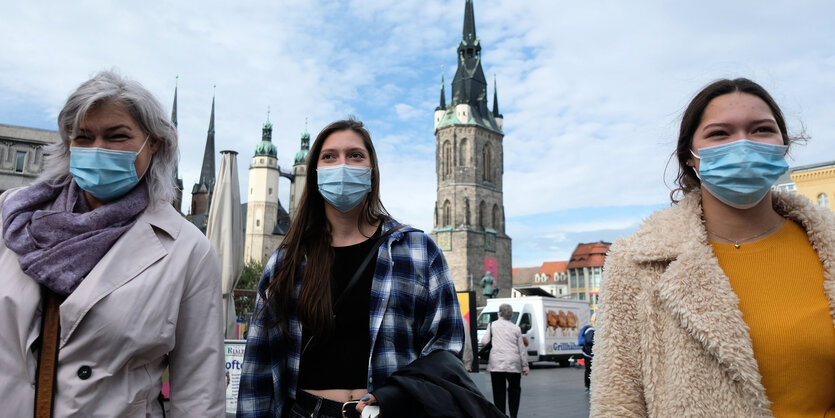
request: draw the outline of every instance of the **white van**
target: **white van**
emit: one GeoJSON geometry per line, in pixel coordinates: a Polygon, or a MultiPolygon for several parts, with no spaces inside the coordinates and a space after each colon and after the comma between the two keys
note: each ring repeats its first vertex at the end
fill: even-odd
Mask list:
{"type": "Polygon", "coordinates": [[[477,334],[480,348],[482,339],[490,322],[495,321],[498,317],[499,305],[506,303],[512,306],[513,310],[511,321],[521,328],[524,339],[527,344],[528,362],[543,361],[556,361],[562,366],[568,366],[571,357],[582,358],[581,347],[576,343],[580,329],[589,323],[590,313],[588,301],[570,300],[539,296],[529,296],[518,298],[490,298],[478,317],[477,326],[477,334]]]}

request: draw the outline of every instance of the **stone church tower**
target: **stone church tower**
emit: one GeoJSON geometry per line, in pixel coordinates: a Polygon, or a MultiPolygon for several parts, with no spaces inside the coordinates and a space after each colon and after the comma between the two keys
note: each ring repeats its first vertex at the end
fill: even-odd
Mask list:
{"type": "Polygon", "coordinates": [[[208,216],[213,191],[215,183],[215,130],[214,126],[215,118],[215,99],[213,95],[210,119],[200,176],[198,182],[194,184],[192,191],[191,209],[189,213],[189,220],[205,234],[206,233],[208,216]]]}
{"type": "Polygon", "coordinates": [[[442,76],[440,103],[435,112],[437,195],[432,236],[444,252],[457,290],[474,290],[478,296],[478,305],[484,305],[480,282],[486,271],[490,270],[500,286],[499,297],[510,297],[512,274],[511,239],[505,233],[503,198],[503,117],[499,112],[494,80],[493,110],[489,109],[487,103],[487,83],[481,66],[481,46],[476,34],[472,0],[466,0],[462,41],[458,45],[458,66],[452,85],[452,102],[447,106],[442,76]]]}
{"type": "Polygon", "coordinates": [[[249,192],[246,207],[244,261],[253,260],[260,261],[268,257],[274,252],[285,236],[289,222],[289,218],[279,202],[278,191],[280,173],[277,156],[277,147],[271,142],[273,125],[268,120],[262,127],[262,140],[256,147],[249,172],[249,192]]]}

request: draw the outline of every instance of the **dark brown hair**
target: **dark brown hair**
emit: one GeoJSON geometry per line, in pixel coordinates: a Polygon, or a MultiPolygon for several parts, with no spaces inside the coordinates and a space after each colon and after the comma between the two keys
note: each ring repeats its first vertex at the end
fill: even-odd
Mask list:
{"type": "Polygon", "coordinates": [[[746,78],[737,78],[732,80],[726,79],[717,80],[702,89],[691,101],[683,114],[676,149],[671,158],[675,157],[679,164],[677,177],[674,182],[676,187],[671,193],[671,200],[675,203],[679,202],[678,195],[683,195],[699,187],[700,183],[692,168],[686,164],[691,157],[691,150],[693,135],[701,122],[704,111],[711,101],[717,97],[736,92],[747,93],[758,97],[764,101],[771,110],[779,129],[785,145],[789,145],[796,139],[803,139],[802,135],[797,138],[791,138],[788,134],[783,114],[779,107],[769,93],[760,85],[746,78]]]}
{"type": "Polygon", "coordinates": [[[373,224],[389,216],[380,199],[379,183],[379,171],[377,157],[370,135],[361,122],[353,119],[332,122],[319,133],[308,155],[305,186],[289,231],[279,247],[284,252],[279,269],[273,272],[272,281],[261,294],[262,300],[266,301],[274,319],[270,324],[288,332],[287,325],[291,312],[295,310],[302,325],[316,338],[331,334],[334,325],[331,292],[331,269],[333,258],[331,226],[325,215],[325,201],[318,189],[317,164],[324,142],[332,133],[350,130],[360,135],[369,154],[372,171],[371,178],[371,190],[363,202],[358,224],[373,224]],[[297,273],[303,274],[297,304],[293,304],[294,283],[297,273]],[[304,261],[305,267],[303,273],[298,270],[304,261]]]}

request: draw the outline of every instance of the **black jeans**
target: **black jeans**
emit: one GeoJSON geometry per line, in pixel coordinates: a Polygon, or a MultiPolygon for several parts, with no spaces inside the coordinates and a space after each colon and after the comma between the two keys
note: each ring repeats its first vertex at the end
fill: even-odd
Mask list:
{"type": "Polygon", "coordinates": [[[507,391],[510,416],[512,418],[516,418],[517,416],[520,403],[521,389],[520,383],[521,377],[521,373],[502,372],[490,372],[491,378],[494,404],[504,413],[505,411],[505,390],[507,391]]]}
{"type": "Polygon", "coordinates": [[[590,388],[590,376],[592,368],[592,358],[590,357],[585,357],[584,355],[585,372],[584,377],[584,381],[586,389],[590,388]]]}

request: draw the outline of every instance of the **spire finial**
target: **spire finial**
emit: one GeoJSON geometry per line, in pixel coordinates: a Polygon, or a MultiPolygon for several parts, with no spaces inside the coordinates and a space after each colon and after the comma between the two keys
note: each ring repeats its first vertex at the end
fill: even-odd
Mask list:
{"type": "Polygon", "coordinates": [[[270,107],[268,104],[267,109],[267,122],[271,121],[270,120],[269,117],[270,119],[270,107]]]}
{"type": "Polygon", "coordinates": [[[308,117],[305,117],[305,132],[308,132],[308,117]]]}

